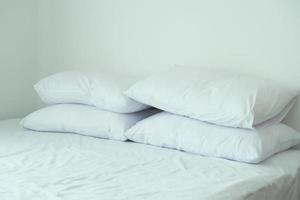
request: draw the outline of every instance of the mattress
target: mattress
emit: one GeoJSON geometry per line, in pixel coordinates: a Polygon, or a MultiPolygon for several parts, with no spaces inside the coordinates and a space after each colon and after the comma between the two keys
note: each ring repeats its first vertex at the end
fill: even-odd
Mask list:
{"type": "Polygon", "coordinates": [[[242,199],[261,200],[265,199],[276,200],[288,199],[293,200],[299,199],[300,163],[300,150],[292,149],[278,154],[260,164],[255,165],[214,158],[204,157],[174,150],[161,148],[128,142],[120,142],[64,133],[42,133],[23,130],[19,125],[19,120],[0,121],[0,200],[7,200],[136,200],[220,200],[228,199],[233,200],[242,199]]]}

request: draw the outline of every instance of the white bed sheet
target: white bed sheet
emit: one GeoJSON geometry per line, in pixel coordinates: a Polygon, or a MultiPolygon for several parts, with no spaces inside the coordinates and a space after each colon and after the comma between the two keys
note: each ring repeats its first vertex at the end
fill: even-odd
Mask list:
{"type": "Polygon", "coordinates": [[[0,200],[7,200],[136,200],[200,200],[204,199],[221,200],[253,199],[262,200],[267,199],[274,200],[299,200],[300,164],[300,150],[291,150],[278,154],[258,165],[254,165],[214,158],[203,157],[173,150],[126,142],[121,142],[88,137],[73,134],[51,133],[41,133],[23,130],[18,124],[19,120],[0,121],[0,200]]]}

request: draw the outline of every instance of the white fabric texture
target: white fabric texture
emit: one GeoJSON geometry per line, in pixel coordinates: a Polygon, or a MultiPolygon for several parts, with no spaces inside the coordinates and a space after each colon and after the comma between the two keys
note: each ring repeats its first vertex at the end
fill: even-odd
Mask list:
{"type": "Polygon", "coordinates": [[[300,150],[289,150],[276,155],[260,164],[254,165],[213,158],[204,157],[173,150],[146,145],[87,137],[75,134],[64,134],[42,133],[24,130],[18,125],[19,120],[0,121],[0,200],[137,200],[246,200],[299,200],[300,184],[300,150]]]}
{"type": "Polygon", "coordinates": [[[141,121],[127,131],[125,135],[129,139],[136,142],[163,147],[171,148],[202,155],[224,158],[239,161],[250,163],[258,163],[274,154],[287,149],[300,143],[300,133],[289,127],[283,124],[279,124],[264,128],[252,130],[224,127],[206,123],[193,119],[165,112],[161,112],[141,121]]]}
{"type": "Polygon", "coordinates": [[[77,103],[96,106],[96,107],[110,111],[121,113],[131,113],[146,109],[148,107],[129,98],[122,93],[136,80],[132,78],[126,78],[120,75],[102,72],[103,73],[87,73],[76,71],[68,71],[55,74],[45,78],[38,82],[34,87],[42,100],[43,101],[48,104],[67,103],[77,103]]]}
{"type": "Polygon", "coordinates": [[[296,90],[290,90],[274,82],[245,75],[235,74],[229,72],[190,68],[178,67],[171,68],[171,70],[158,74],[149,77],[136,83],[125,92],[130,97],[142,103],[173,113],[186,116],[215,124],[233,127],[248,128],[250,129],[259,124],[272,118],[281,113],[298,93],[296,90]]]}
{"type": "Polygon", "coordinates": [[[91,106],[76,104],[57,104],[39,110],[32,113],[23,119],[22,122],[23,127],[29,129],[38,131],[57,132],[65,132],[76,133],[84,135],[97,137],[118,140],[124,141],[127,138],[124,135],[125,131],[127,130],[137,122],[147,117],[155,112],[155,109],[149,109],[142,111],[134,113],[128,114],[123,114],[106,111],[91,106]]]}

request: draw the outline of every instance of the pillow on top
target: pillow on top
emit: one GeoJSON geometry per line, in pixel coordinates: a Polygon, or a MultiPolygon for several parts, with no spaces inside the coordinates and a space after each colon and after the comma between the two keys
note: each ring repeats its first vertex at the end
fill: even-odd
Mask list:
{"type": "Polygon", "coordinates": [[[283,151],[295,145],[300,143],[300,133],[289,127],[281,123],[265,128],[260,128],[256,130],[233,128],[215,125],[178,115],[165,112],[161,112],[139,122],[126,132],[127,138],[136,142],[175,149],[206,156],[217,157],[249,163],[258,163],[262,161],[276,153],[283,151]]]}
{"type": "Polygon", "coordinates": [[[298,95],[297,91],[287,89],[271,81],[255,78],[250,76],[234,74],[227,72],[207,70],[180,67],[176,67],[166,72],[155,75],[136,83],[125,92],[128,96],[142,103],[173,113],[186,116],[208,122],[231,127],[252,128],[256,125],[260,124],[277,116],[286,108],[291,108],[287,105],[298,95]]]}
{"type": "Polygon", "coordinates": [[[96,106],[96,107],[107,110],[120,113],[131,113],[146,109],[149,107],[133,100],[124,95],[123,92],[135,81],[132,79],[123,77],[115,74],[101,73],[85,73],[77,71],[70,71],[55,74],[45,78],[40,81],[34,86],[41,99],[47,104],[68,103],[77,103],[96,106]]]}
{"type": "Polygon", "coordinates": [[[24,128],[37,131],[56,132],[63,132],[76,133],[84,135],[123,141],[127,139],[124,135],[125,131],[135,124],[137,122],[151,115],[158,111],[154,109],[149,109],[142,111],[130,114],[122,114],[101,110],[95,107],[77,104],[58,104],[56,105],[50,106],[39,110],[32,113],[23,119],[21,123],[24,128]]]}

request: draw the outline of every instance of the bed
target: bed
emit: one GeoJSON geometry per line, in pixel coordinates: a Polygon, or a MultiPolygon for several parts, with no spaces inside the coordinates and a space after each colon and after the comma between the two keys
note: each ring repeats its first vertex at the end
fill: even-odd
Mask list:
{"type": "Polygon", "coordinates": [[[19,126],[19,119],[0,121],[0,200],[7,200],[88,200],[193,200],[200,200],[204,199],[215,200],[228,199],[235,200],[242,199],[261,200],[265,199],[276,200],[288,199],[294,200],[300,199],[300,150],[293,149],[280,153],[257,165],[249,164],[214,158],[204,157],[183,152],[135,143],[114,141],[72,134],[52,133],[42,133],[25,130],[19,126]]]}

